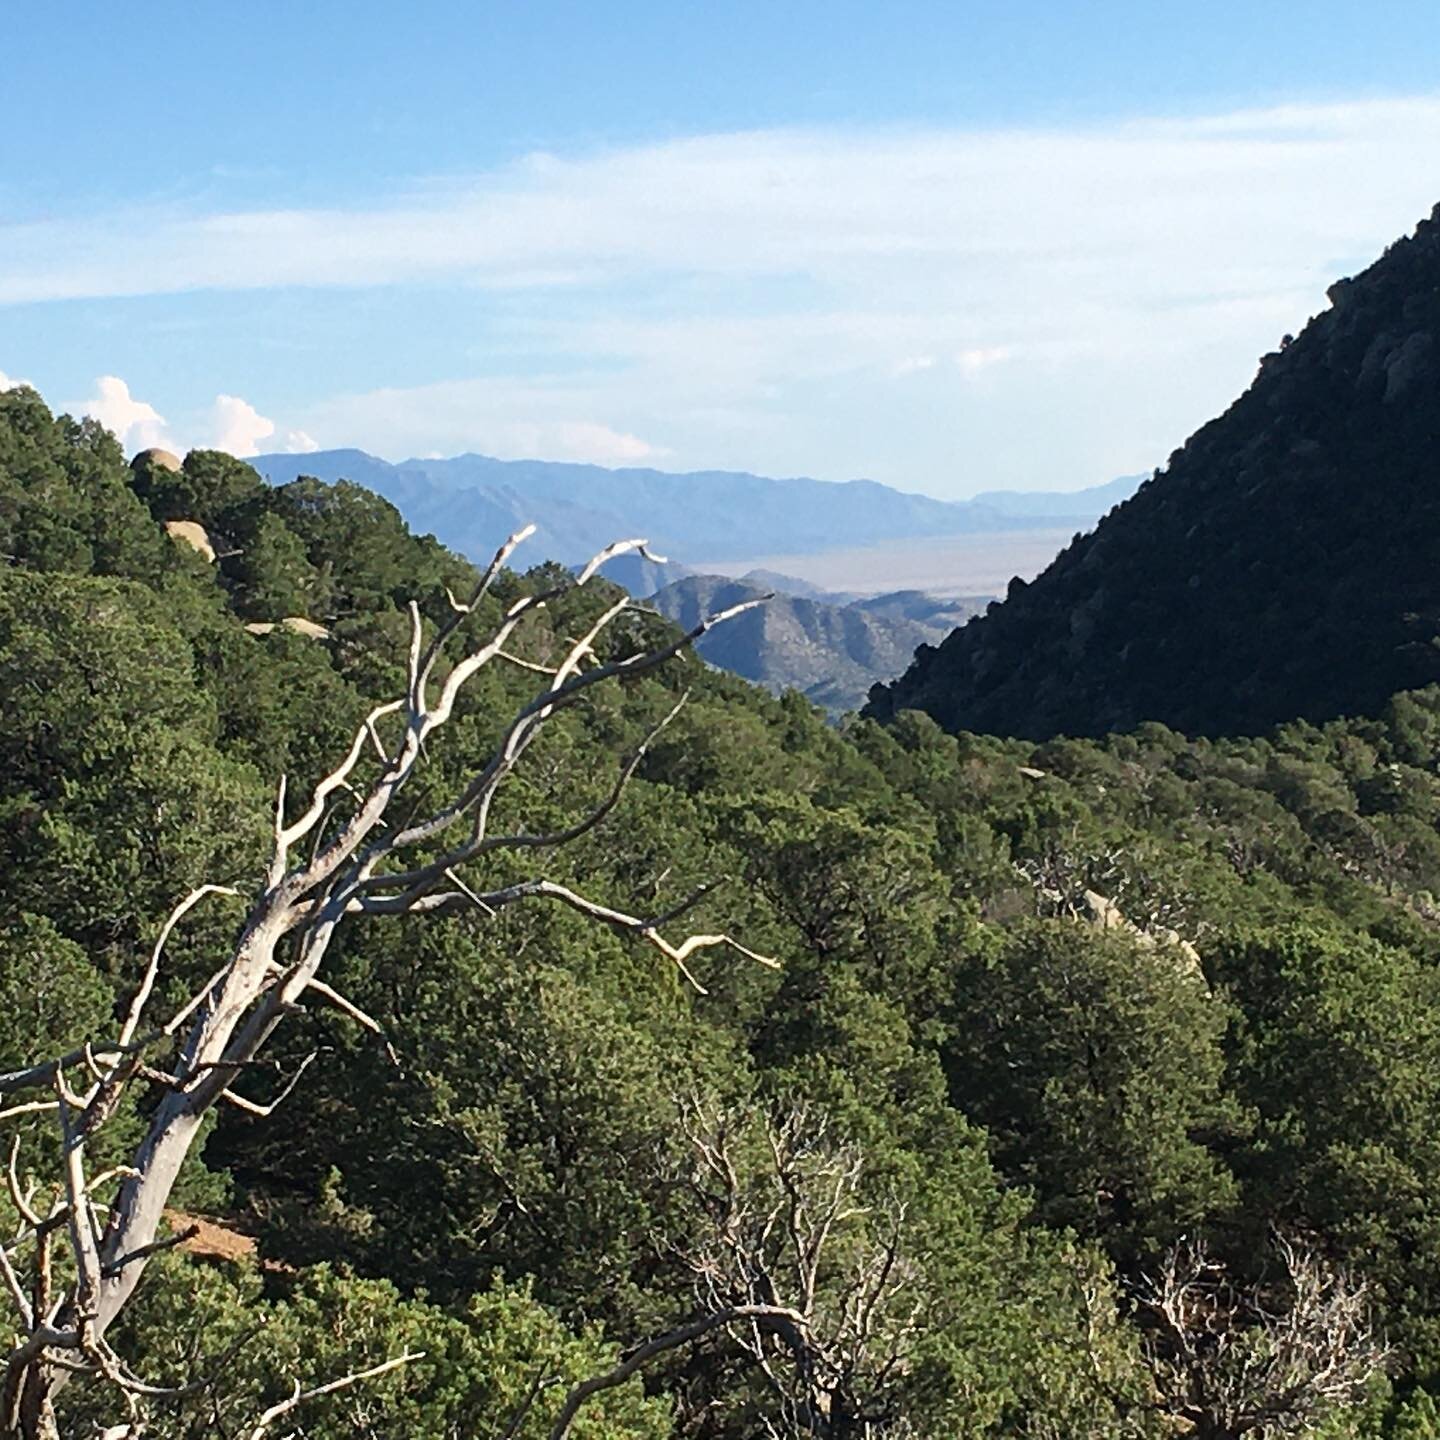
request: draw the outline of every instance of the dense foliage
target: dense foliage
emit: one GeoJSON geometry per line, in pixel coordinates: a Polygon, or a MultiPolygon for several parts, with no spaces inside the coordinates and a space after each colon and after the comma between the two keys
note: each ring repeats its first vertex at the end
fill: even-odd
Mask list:
{"type": "Polygon", "coordinates": [[[1440,525],[1436,464],[1440,433],[1440,219],[1440,209],[1361,275],[1331,288],[1332,307],[1263,361],[1255,383],[1224,415],[1202,428],[1138,494],[1073,543],[1033,583],[1013,582],[1006,599],[934,648],[923,649],[902,679],[872,692],[871,712],[882,719],[906,708],[924,709],[945,728],[1044,737],[1059,734],[1098,736],[1155,720],[1193,734],[1252,734],[1297,717],[1315,720],[1377,712],[1391,694],[1440,681],[1440,607],[1436,601],[1434,537],[1440,525]]]}
{"type": "MultiPolygon", "coordinates": [[[[602,900],[658,914],[720,877],[685,923],[739,935],[778,970],[715,950],[697,955],[698,994],[656,955],[562,910],[370,919],[341,933],[327,975],[387,1029],[384,1044],[341,1012],[310,1007],[279,1033],[257,1096],[312,1049],[322,1055],[272,1120],[224,1112],[176,1202],[258,1240],[258,1256],[219,1261],[176,1250],[156,1261],[114,1341],[151,1382],[206,1381],[166,1410],[159,1433],[202,1440],[231,1435],[290,1388],[415,1348],[426,1358],[307,1407],[310,1437],[500,1435],[534,1395],[518,1433],[543,1435],[568,1383],[695,1312],[698,1280],[734,1261],[717,1220],[774,1188],[775,1133],[796,1137],[798,1188],[841,1176],[853,1200],[814,1279],[817,1313],[841,1329],[852,1266],[892,1245],[907,1297],[862,1352],[830,1392],[884,1417],[879,1434],[1158,1438],[1136,1288],[1177,1238],[1204,1234],[1238,1277],[1261,1280],[1271,1228],[1302,1235],[1376,1286],[1396,1361],[1369,1405],[1331,1418],[1330,1437],[1435,1435],[1440,1342],[1440,689],[1396,696],[1366,721],[1286,725],[1265,740],[1194,741],[1155,724],[1101,742],[955,738],[920,713],[835,729],[797,695],[776,698],[690,661],[607,690],[548,730],[507,802],[510,822],[551,828],[606,793],[619,763],[686,686],[694,693],[605,825],[551,856],[549,873],[602,900]],[[727,1196],[696,1176],[697,1142],[723,1133],[734,1175],[727,1196]]],[[[113,439],[18,390],[0,396],[0,808],[0,1068],[103,1033],[136,984],[155,931],[175,898],[203,880],[256,884],[278,775],[301,784],[326,770],[368,702],[401,688],[408,600],[436,617],[470,569],[361,488],[302,479],[276,489],[216,453],[128,468],[113,439]],[[211,563],[162,522],[200,522],[220,558],[211,563]]],[[[741,1440],[793,1413],[732,1337],[718,1330],[587,1406],[575,1435],[741,1440]]],[[[535,682],[519,668],[487,673],[428,762],[442,795],[535,682]]],[[[162,981],[179,995],[212,969],[239,910],[224,900],[186,917],[162,981]]],[[[525,631],[519,652],[538,661],[615,594],[575,592],[525,631]]],[[[74,1434],[114,1412],[103,1390],[72,1386],[61,1395],[74,1434]]],[[[44,1128],[24,1116],[6,1122],[37,1175],[44,1128]]],[[[484,875],[487,884],[532,873],[511,853],[484,875]]],[[[497,605],[554,574],[508,575],[497,605]]]]}

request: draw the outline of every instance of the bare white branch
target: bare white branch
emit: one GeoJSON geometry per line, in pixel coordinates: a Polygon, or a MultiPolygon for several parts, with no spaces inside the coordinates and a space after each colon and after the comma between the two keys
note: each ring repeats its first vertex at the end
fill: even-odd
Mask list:
{"type": "Polygon", "coordinates": [[[360,1024],[365,1028],[378,1035],[384,1033],[380,1024],[353,1002],[324,982],[314,976],[307,981],[306,991],[313,991],[329,1001],[360,1024]]]}
{"type": "MultiPolygon", "coordinates": [[[[133,1294],[150,1257],[176,1241],[159,1238],[172,1188],[212,1106],[229,1103],[257,1116],[269,1115],[290,1094],[315,1056],[309,1056],[268,1105],[249,1100],[233,1088],[279,1026],[312,991],[376,1035],[381,1023],[319,976],[331,939],[346,915],[421,912],[460,903],[492,914],[522,900],[549,899],[652,947],[699,987],[687,964],[699,951],[721,947],[771,967],[776,964],[723,933],[696,934],[672,943],[660,929],[699,900],[704,888],[656,921],[604,905],[544,877],[487,891],[461,875],[462,866],[498,849],[544,850],[576,840],[611,815],[653,740],[678,711],[678,705],[651,731],[598,804],[568,827],[487,837],[491,803],[549,718],[586,698],[597,684],[649,674],[675,657],[713,626],[760,601],[751,601],[706,618],[689,632],[616,659],[598,660],[599,638],[631,606],[625,601],[607,605],[545,674],[544,685],[512,714],[493,750],[433,813],[403,825],[391,824],[392,805],[426,759],[427,744],[450,720],[466,684],[493,660],[536,669],[507,648],[519,624],[562,594],[590,581],[607,559],[633,550],[651,556],[642,540],[623,541],[599,553],[578,577],[515,600],[479,639],[481,605],[516,547],[533,531],[529,526],[502,545],[467,599],[447,595],[449,611],[427,639],[419,607],[411,606],[404,695],[369,710],[338,763],[314,784],[298,816],[289,819],[287,782],[276,785],[272,851],[263,886],[238,928],[236,941],[203,986],[159,1029],[142,1030],[173,930],[203,897],[237,892],[229,886],[203,884],[180,901],[163,924],[117,1036],[0,1075],[0,1094],[47,1089],[54,1096],[22,1100],[0,1113],[0,1118],[54,1112],[60,1122],[63,1166],[47,1216],[20,1183],[17,1148],[12,1148],[6,1181],[26,1231],[0,1253],[0,1286],[15,1303],[25,1332],[6,1360],[2,1403],[23,1395],[38,1427],[70,1374],[98,1376],[130,1398],[162,1393],[129,1375],[104,1336],[133,1294]],[[136,1076],[159,1087],[130,1164],[107,1176],[86,1179],[87,1138],[109,1121],[136,1076]],[[96,1221],[96,1187],[118,1178],[103,1233],[96,1221]],[[439,855],[422,849],[463,819],[463,838],[439,855]],[[30,1286],[15,1266],[16,1245],[34,1241],[30,1286]],[[51,1244],[69,1236],[69,1264],[52,1263],[51,1244]],[[343,789],[356,799],[342,821],[331,798],[343,789]],[[66,1081],[68,1071],[88,1076],[86,1095],[76,1096],[66,1081]],[[386,743],[378,722],[399,715],[393,744],[386,743]],[[374,776],[361,779],[361,758],[374,753],[374,776]],[[308,838],[309,859],[292,862],[292,852],[308,838]],[[437,698],[430,699],[431,679],[443,670],[437,698]]],[[[292,1397],[260,1418],[251,1440],[300,1403],[406,1362],[408,1356],[292,1397]]]]}
{"type": "Polygon", "coordinates": [[[264,1440],[265,1433],[275,1422],[307,1402],[388,1373],[424,1357],[424,1351],[412,1351],[363,1370],[355,1371],[304,1391],[297,1380],[294,1385],[294,1393],[288,1398],[270,1407],[263,1412],[250,1432],[247,1440],[264,1440]]]}
{"type": "Polygon", "coordinates": [[[648,541],[641,539],[631,539],[612,543],[596,554],[579,573],[576,581],[577,585],[584,585],[610,560],[627,553],[637,553],[657,564],[667,563],[665,558],[648,551],[648,541]]]}
{"type": "Polygon", "coordinates": [[[880,1434],[898,1417],[895,1379],[906,1370],[933,1304],[916,1263],[904,1251],[905,1205],[893,1198],[876,1214],[862,1198],[867,1172],[859,1150],[832,1137],[826,1117],[802,1105],[768,1117],[711,1108],[693,1100],[680,1106],[682,1128],[692,1146],[692,1166],[685,1181],[703,1216],[691,1226],[695,1238],[681,1254],[694,1274],[697,1298],[710,1314],[754,1302],[787,1306],[804,1322],[732,1327],[731,1340],[766,1382],[777,1408],[772,1429],[778,1435],[880,1434]],[[753,1138],[761,1138],[768,1163],[755,1162],[753,1138]]]}
{"type": "Polygon", "coordinates": [[[295,1089],[306,1070],[317,1057],[319,1052],[312,1051],[305,1057],[277,1096],[270,1102],[262,1104],[250,1100],[227,1088],[221,1092],[221,1098],[232,1105],[258,1117],[269,1117],[295,1089]]]}
{"type": "Polygon", "coordinates": [[[214,884],[204,884],[191,891],[171,912],[163,925],[152,951],[142,982],[133,999],[117,1043],[121,1049],[128,1047],[134,1037],[142,1015],[153,989],[165,945],[176,924],[200,901],[212,894],[234,896],[239,893],[234,887],[214,884]]]}
{"type": "Polygon", "coordinates": [[[1315,1250],[1279,1235],[1273,1244],[1283,1272],[1278,1279],[1241,1288],[1201,1242],[1182,1242],[1166,1252],[1158,1272],[1143,1281],[1135,1298],[1152,1325],[1146,1352],[1164,1410],[1199,1433],[1232,1436],[1307,1432],[1332,1412],[1360,1402],[1371,1379],[1386,1368],[1391,1353],[1372,1328],[1370,1289],[1327,1263],[1315,1250]]]}

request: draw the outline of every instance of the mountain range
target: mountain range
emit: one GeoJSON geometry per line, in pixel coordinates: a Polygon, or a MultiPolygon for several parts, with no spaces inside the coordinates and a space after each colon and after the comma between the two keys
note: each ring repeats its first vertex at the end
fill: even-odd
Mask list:
{"type": "Polygon", "coordinates": [[[296,454],[264,454],[249,462],[274,484],[306,475],[333,482],[346,478],[375,491],[394,503],[414,530],[434,533],[444,544],[475,559],[483,558],[520,525],[535,521],[540,527],[530,553],[567,564],[581,563],[617,537],[645,534],[658,552],[695,568],[767,554],[810,553],[900,539],[1033,529],[1087,528],[1139,482],[1135,476],[1077,492],[1028,495],[994,492],[970,501],[943,501],[866,480],[831,482],[805,478],[776,479],[743,472],[710,471],[679,473],[529,460],[505,461],[471,453],[447,459],[410,459],[395,465],[359,450],[345,449],[296,454]]]}
{"type": "Polygon", "coordinates": [[[905,708],[925,710],[948,729],[1044,738],[1060,734],[1096,736],[1154,720],[1195,735],[1256,734],[1281,721],[1377,714],[1392,694],[1440,681],[1440,209],[1360,275],[1330,287],[1330,308],[1262,360],[1253,384],[1224,414],[1198,431],[1155,476],[1028,584],[1013,581],[1005,601],[918,656],[904,677],[872,693],[869,714],[883,719],[905,708]]]}

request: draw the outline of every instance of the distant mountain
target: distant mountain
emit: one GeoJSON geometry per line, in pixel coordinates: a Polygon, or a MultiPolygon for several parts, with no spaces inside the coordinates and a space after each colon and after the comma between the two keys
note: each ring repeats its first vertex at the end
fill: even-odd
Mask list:
{"type": "Polygon", "coordinates": [[[767,569],[751,569],[739,577],[741,581],[760,589],[819,601],[829,604],[847,604],[857,597],[851,593],[830,591],[821,586],[801,578],[767,569]]]}
{"type": "Polygon", "coordinates": [[[994,597],[988,596],[962,597],[938,597],[919,590],[905,590],[872,596],[852,602],[850,607],[878,619],[905,620],[939,631],[942,636],[984,610],[994,597]]]}
{"type": "MultiPolygon", "coordinates": [[[[934,641],[984,606],[985,601],[937,601],[908,592],[903,596],[887,596],[842,607],[782,593],[702,637],[697,650],[710,663],[775,690],[797,689],[834,714],[858,708],[873,683],[900,674],[920,644],[934,641]],[[928,615],[927,619],[910,618],[907,608],[928,615]]],[[[651,597],[648,604],[687,628],[708,614],[766,592],[749,582],[697,574],[671,584],[651,597]]]]}
{"type": "Polygon", "coordinates": [[[541,527],[529,553],[569,564],[581,563],[613,539],[643,534],[661,554],[689,565],[742,559],[759,554],[809,553],[903,539],[1092,523],[1100,512],[1092,492],[1079,492],[1064,512],[1029,513],[1024,507],[977,501],[947,502],[863,480],[836,483],[805,478],[773,479],[741,472],[672,473],[537,461],[502,461],[479,455],[389,463],[357,450],[335,450],[301,454],[261,454],[250,463],[276,484],[307,474],[330,482],[347,478],[378,492],[397,506],[413,529],[432,532],[447,545],[480,560],[521,524],[534,521],[541,527]]]}
{"type": "Polygon", "coordinates": [[[1087,528],[1097,522],[1112,508],[1129,498],[1148,477],[1143,474],[1120,477],[1107,483],[1072,492],[1038,491],[1034,492],[984,491],[972,497],[972,501],[1006,517],[1048,525],[1080,522],[1087,528]]]}
{"type": "Polygon", "coordinates": [[[1225,414],[1196,433],[1160,473],[1027,585],[1014,582],[1006,601],[919,656],[903,678],[874,692],[869,712],[882,718],[908,707],[927,711],[948,728],[1041,738],[1061,734],[1093,736],[1154,720],[1193,734],[1254,734],[1282,721],[1376,714],[1392,694],[1440,680],[1440,211],[1358,277],[1330,288],[1331,308],[1263,360],[1253,385],[1225,414]]]}
{"type": "MultiPolygon", "coordinates": [[[[667,586],[693,573],[689,568],[674,562],[659,562],[633,552],[618,556],[602,565],[600,573],[607,579],[621,586],[637,599],[645,599],[667,586]]],[[[582,564],[577,562],[574,569],[579,570],[582,564]]]]}

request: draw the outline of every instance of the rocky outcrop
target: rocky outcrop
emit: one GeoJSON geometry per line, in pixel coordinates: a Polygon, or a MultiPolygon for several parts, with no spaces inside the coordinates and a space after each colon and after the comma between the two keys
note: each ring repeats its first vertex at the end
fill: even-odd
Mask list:
{"type": "Polygon", "coordinates": [[[1136,944],[1147,949],[1162,949],[1176,957],[1184,971],[1203,982],[1205,978],[1199,953],[1193,944],[1171,928],[1144,929],[1127,919],[1116,902],[1088,888],[1083,893],[1078,910],[1079,917],[1099,929],[1123,932],[1132,937],[1136,944]]]}
{"type": "Polygon", "coordinates": [[[188,545],[199,553],[207,561],[213,563],[216,559],[216,553],[207,530],[197,522],[189,520],[170,520],[165,522],[164,528],[171,537],[188,545]]]}
{"type": "Polygon", "coordinates": [[[284,618],[278,622],[249,622],[244,627],[248,633],[259,636],[269,635],[279,629],[283,629],[313,639],[329,640],[332,634],[326,627],[304,617],[292,616],[284,618]]]}

